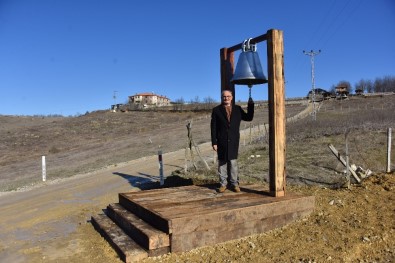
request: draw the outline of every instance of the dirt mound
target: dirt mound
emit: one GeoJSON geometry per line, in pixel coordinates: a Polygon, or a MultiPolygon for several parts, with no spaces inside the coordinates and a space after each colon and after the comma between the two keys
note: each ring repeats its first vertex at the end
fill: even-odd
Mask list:
{"type": "Polygon", "coordinates": [[[288,191],[299,192],[308,195],[314,195],[316,199],[316,209],[309,217],[279,229],[262,234],[203,248],[180,254],[171,254],[155,258],[149,258],[143,262],[395,262],[395,174],[383,174],[373,176],[364,181],[361,185],[354,185],[349,189],[344,188],[337,190],[313,186],[289,187],[288,191]]]}

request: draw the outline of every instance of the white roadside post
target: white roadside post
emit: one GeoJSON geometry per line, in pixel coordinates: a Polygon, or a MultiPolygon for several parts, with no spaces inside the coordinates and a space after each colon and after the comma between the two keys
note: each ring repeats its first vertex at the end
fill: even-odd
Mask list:
{"type": "Polygon", "coordinates": [[[163,167],[162,155],[162,151],[160,149],[158,152],[159,167],[160,181],[160,182],[161,187],[164,183],[163,167]]]}
{"type": "Polygon", "coordinates": [[[46,161],[45,156],[42,156],[42,181],[45,182],[46,180],[46,161]]]}

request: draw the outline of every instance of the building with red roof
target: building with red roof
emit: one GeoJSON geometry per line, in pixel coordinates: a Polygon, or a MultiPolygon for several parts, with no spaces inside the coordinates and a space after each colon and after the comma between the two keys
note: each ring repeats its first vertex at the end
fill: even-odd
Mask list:
{"type": "Polygon", "coordinates": [[[170,105],[170,99],[165,96],[146,92],[147,93],[142,93],[136,94],[132,96],[129,96],[129,104],[133,104],[142,105],[146,107],[155,106],[166,106],[170,105]]]}

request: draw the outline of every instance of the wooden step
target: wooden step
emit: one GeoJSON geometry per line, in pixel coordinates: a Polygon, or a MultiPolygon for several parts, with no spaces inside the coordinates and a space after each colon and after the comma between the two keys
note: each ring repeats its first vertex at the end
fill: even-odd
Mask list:
{"type": "Polygon", "coordinates": [[[186,186],[169,189],[157,189],[137,192],[119,193],[119,202],[122,206],[146,221],[163,231],[170,234],[171,252],[184,252],[199,247],[208,246],[226,241],[264,232],[287,224],[291,222],[309,215],[314,209],[315,196],[306,196],[290,193],[283,197],[273,197],[263,190],[260,185],[241,186],[241,192],[237,193],[230,191],[220,194],[215,191],[212,187],[186,186]]]}
{"type": "Polygon", "coordinates": [[[96,216],[92,216],[91,221],[96,230],[106,239],[118,254],[123,261],[128,263],[131,262],[137,262],[148,257],[148,252],[139,245],[134,241],[120,228],[109,218],[105,214],[101,214],[96,216]]]}
{"type": "MultiPolygon", "coordinates": [[[[160,214],[156,213],[153,211],[136,202],[131,201],[127,193],[119,193],[119,204],[126,209],[156,228],[166,233],[167,234],[171,234],[170,229],[169,222],[170,221],[165,218],[163,218],[160,214]]],[[[149,191],[151,190],[146,190],[149,191]]]]}
{"type": "Polygon", "coordinates": [[[124,232],[128,234],[131,238],[144,248],[148,250],[149,256],[156,256],[165,254],[170,251],[170,236],[163,232],[159,230],[147,223],[143,220],[123,207],[119,204],[110,204],[107,208],[106,213],[118,226],[122,228],[124,232]]]}

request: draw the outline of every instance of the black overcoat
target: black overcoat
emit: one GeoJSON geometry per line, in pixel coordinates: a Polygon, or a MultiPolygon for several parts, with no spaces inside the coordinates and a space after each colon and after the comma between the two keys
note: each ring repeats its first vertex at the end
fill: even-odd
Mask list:
{"type": "Polygon", "coordinates": [[[239,144],[240,136],[240,126],[241,120],[248,121],[252,121],[254,114],[254,104],[249,102],[247,110],[247,114],[239,105],[232,105],[232,112],[230,120],[230,123],[228,123],[226,111],[223,105],[219,105],[213,108],[212,112],[211,121],[211,135],[212,145],[217,145],[218,160],[230,160],[237,159],[238,155],[239,144]]]}

